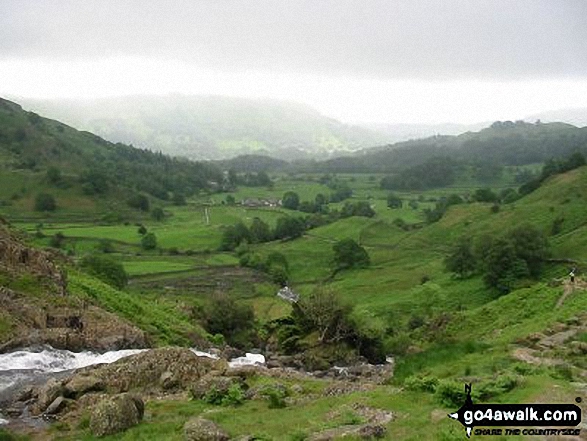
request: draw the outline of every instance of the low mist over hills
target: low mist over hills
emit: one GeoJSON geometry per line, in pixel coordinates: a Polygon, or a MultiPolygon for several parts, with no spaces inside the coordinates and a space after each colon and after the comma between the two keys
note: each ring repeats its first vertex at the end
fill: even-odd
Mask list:
{"type": "Polygon", "coordinates": [[[43,100],[19,99],[25,108],[59,120],[82,130],[87,130],[113,142],[121,142],[144,148],[161,151],[167,154],[184,156],[193,159],[218,159],[253,153],[289,158],[328,157],[336,152],[342,153],[392,142],[394,138],[384,133],[354,125],[348,125],[322,115],[310,107],[296,103],[273,100],[259,100],[210,96],[174,96],[141,96],[110,98],[90,100],[43,100]]]}
{"type": "Polygon", "coordinates": [[[532,122],[539,120],[543,122],[549,122],[562,121],[579,127],[583,127],[587,126],[587,108],[569,108],[567,109],[561,109],[543,112],[532,115],[525,118],[525,121],[532,122]]]}

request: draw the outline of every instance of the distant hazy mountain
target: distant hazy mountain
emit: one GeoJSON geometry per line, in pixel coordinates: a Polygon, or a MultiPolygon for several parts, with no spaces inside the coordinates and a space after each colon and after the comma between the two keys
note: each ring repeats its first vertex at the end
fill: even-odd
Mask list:
{"type": "Polygon", "coordinates": [[[243,99],[213,96],[139,96],[85,100],[46,100],[18,99],[26,109],[57,119],[79,129],[89,131],[113,142],[119,142],[194,159],[215,159],[232,157],[243,154],[263,154],[284,159],[333,156],[335,152],[344,154],[364,148],[386,144],[394,140],[389,135],[355,125],[348,125],[324,116],[308,106],[284,101],[243,99]]]}
{"type": "Polygon", "coordinates": [[[438,124],[369,124],[364,126],[370,129],[386,135],[390,138],[391,142],[401,142],[411,140],[426,138],[438,135],[458,135],[467,132],[471,132],[478,131],[488,126],[493,122],[481,122],[483,123],[467,124],[448,123],[438,124]]]}
{"type": "Polygon", "coordinates": [[[587,108],[571,108],[567,109],[562,109],[544,112],[529,116],[523,120],[530,122],[534,122],[538,120],[545,122],[555,122],[555,121],[568,123],[578,127],[583,127],[587,126],[587,108]]]}

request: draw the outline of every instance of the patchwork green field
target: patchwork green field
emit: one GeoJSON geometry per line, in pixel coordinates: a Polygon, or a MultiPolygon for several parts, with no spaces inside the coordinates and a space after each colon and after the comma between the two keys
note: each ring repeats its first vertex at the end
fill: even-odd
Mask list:
{"type": "MultiPolygon", "coordinates": [[[[492,211],[492,203],[467,203],[450,206],[439,221],[427,224],[425,210],[435,208],[435,198],[455,193],[456,187],[420,193],[397,193],[405,201],[402,209],[387,208],[387,195],[369,175],[344,176],[354,192],[350,202],[367,201],[376,214],[372,217],[350,216],[307,230],[300,238],[247,244],[246,251],[262,260],[278,252],[287,260],[287,283],[305,299],[320,287],[330,289],[373,327],[385,329],[385,350],[396,358],[395,376],[388,383],[365,392],[306,401],[281,409],[267,409],[264,402],[248,402],[236,408],[217,408],[198,401],[149,402],[145,422],[121,436],[103,439],[182,439],[181,428],[190,415],[205,414],[234,436],[253,434],[261,439],[305,440],[308,434],[361,420],[352,410],[334,417],[332,413],[356,403],[392,410],[396,416],[384,439],[421,440],[461,440],[463,429],[443,416],[452,408],[437,393],[413,388],[423,378],[433,378],[443,387],[456,389],[470,377],[481,388],[501,377],[515,379],[513,387],[493,394],[490,400],[507,403],[547,399],[554,387],[561,402],[577,393],[568,378],[576,378],[581,372],[569,354],[558,354],[569,374],[547,365],[526,366],[514,353],[530,335],[541,333],[558,323],[573,322],[587,307],[587,297],[578,290],[557,308],[565,287],[561,284],[571,260],[580,268],[586,259],[587,175],[586,167],[550,178],[538,191],[492,211]],[[461,237],[500,236],[523,223],[531,225],[548,236],[552,261],[546,265],[541,280],[524,279],[506,296],[486,286],[481,275],[460,279],[446,270],[445,260],[461,237]],[[370,258],[369,267],[336,270],[334,245],[349,237],[365,248],[370,258]],[[406,207],[409,200],[420,201],[415,208],[406,207]],[[286,438],[282,432],[284,423],[289,427],[286,438]]],[[[131,281],[120,291],[77,272],[70,273],[71,290],[77,297],[91,301],[130,320],[151,335],[156,344],[196,345],[200,339],[217,340],[198,322],[202,312],[218,292],[226,293],[239,304],[251,307],[259,327],[291,315],[292,306],[275,296],[279,286],[262,270],[242,266],[242,250],[219,251],[225,230],[240,221],[249,227],[257,217],[274,229],[281,217],[306,215],[283,207],[245,207],[239,202],[248,199],[280,199],[285,191],[293,190],[311,201],[318,192],[328,193],[329,188],[314,182],[289,181],[283,176],[272,189],[240,188],[234,195],[237,205],[227,205],[225,193],[190,198],[185,206],[162,204],[166,217],[159,221],[142,214],[121,223],[72,220],[66,211],[41,219],[14,219],[13,225],[31,235],[32,243],[47,247],[58,232],[64,237],[61,247],[75,263],[89,253],[102,253],[122,264],[131,281]],[[158,238],[156,247],[148,251],[141,246],[140,225],[158,238]],[[108,252],[100,251],[108,243],[108,252]]],[[[55,429],[54,440],[93,439],[82,427],[71,435],[55,429]]],[[[319,382],[299,383],[303,389],[319,391],[319,382]]],[[[460,195],[472,192],[475,188],[457,188],[460,195]]],[[[345,203],[335,203],[330,208],[341,208],[345,203]]]]}

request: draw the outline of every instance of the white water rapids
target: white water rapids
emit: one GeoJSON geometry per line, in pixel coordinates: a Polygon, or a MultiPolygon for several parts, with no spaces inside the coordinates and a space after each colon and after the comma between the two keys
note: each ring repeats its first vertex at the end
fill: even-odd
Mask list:
{"type": "MultiPolygon", "coordinates": [[[[65,350],[59,350],[46,346],[36,350],[32,349],[22,349],[10,353],[0,354],[0,392],[16,384],[25,382],[36,375],[61,372],[77,369],[88,366],[105,363],[112,363],[120,359],[146,351],[147,349],[124,350],[112,351],[102,354],[86,351],[78,353],[65,350]]],[[[250,365],[264,365],[265,357],[260,354],[247,353],[244,357],[239,357],[229,361],[229,367],[236,367],[250,365]]],[[[197,355],[217,359],[216,355],[194,349],[190,349],[197,355]]],[[[0,413],[0,425],[9,423],[0,413]]]]}

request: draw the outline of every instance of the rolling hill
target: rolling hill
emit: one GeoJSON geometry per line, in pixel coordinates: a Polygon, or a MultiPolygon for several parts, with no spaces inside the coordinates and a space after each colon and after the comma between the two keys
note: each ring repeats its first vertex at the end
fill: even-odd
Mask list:
{"type": "Polygon", "coordinates": [[[17,104],[0,98],[0,199],[10,212],[31,212],[35,195],[44,192],[52,192],[63,201],[61,207],[73,212],[89,210],[94,212],[117,210],[120,206],[124,207],[127,199],[141,194],[165,201],[175,196],[190,195],[218,184],[223,179],[220,170],[213,165],[172,158],[165,155],[120,144],[114,144],[88,132],[80,132],[60,122],[44,118],[35,113],[25,111],[17,104]]]}
{"type": "Polygon", "coordinates": [[[113,142],[121,142],[176,156],[182,156],[192,159],[220,159],[245,154],[263,154],[279,158],[295,159],[313,157],[327,157],[336,153],[346,153],[360,149],[388,143],[392,138],[380,132],[357,126],[344,124],[334,119],[327,118],[308,106],[292,102],[271,100],[259,100],[213,96],[135,96],[97,99],[89,101],[79,100],[54,101],[48,100],[19,99],[24,107],[65,122],[76,128],[89,131],[113,142]]]}

